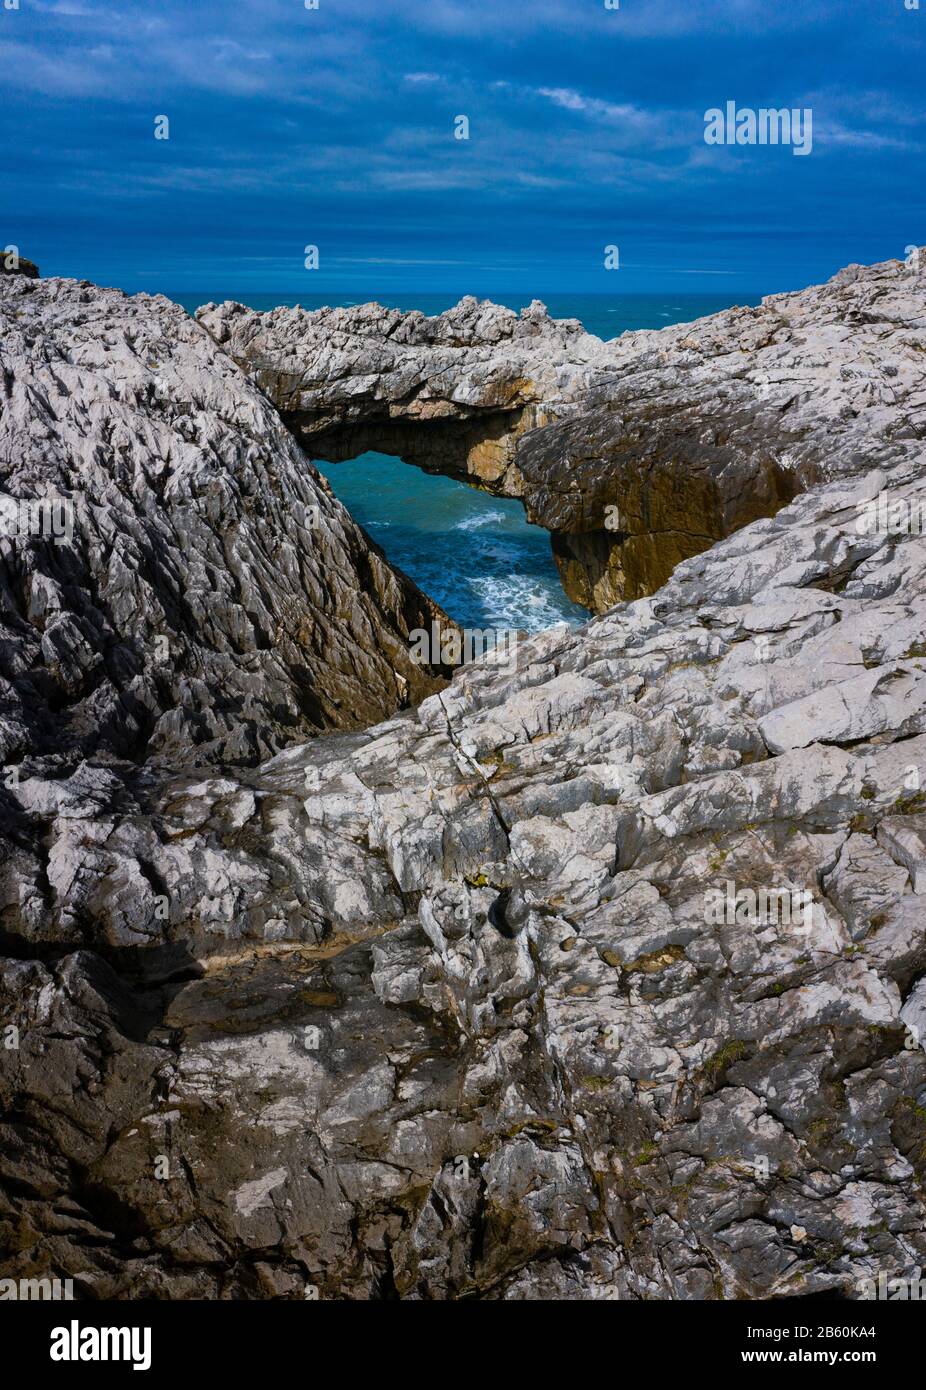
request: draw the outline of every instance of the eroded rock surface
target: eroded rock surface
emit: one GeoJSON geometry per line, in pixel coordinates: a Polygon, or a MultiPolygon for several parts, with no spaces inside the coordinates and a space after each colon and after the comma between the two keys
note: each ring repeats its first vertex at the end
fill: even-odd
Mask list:
{"type": "Polygon", "coordinates": [[[332,495],[264,398],[195,322],[168,300],[99,289],[84,282],[0,277],[0,679],[4,706],[0,762],[72,749],[75,760],[98,747],[124,757],[178,756],[193,747],[236,762],[264,756],[301,733],[369,723],[432,692],[440,682],[409,658],[408,633],[439,612],[406,577],[395,571],[332,495]],[[23,509],[23,498],[53,510],[40,519],[23,509]]]}
{"type": "MultiPolygon", "coordinates": [[[[857,1296],[863,1279],[916,1277],[926,1261],[926,536],[926,453],[874,399],[865,409],[879,469],[840,451],[829,478],[680,566],[661,589],[574,630],[556,629],[522,642],[513,672],[487,661],[461,669],[447,687],[369,729],[298,738],[298,720],[269,720],[289,744],[255,766],[238,766],[241,687],[263,709],[292,667],[277,638],[249,665],[222,625],[243,634],[229,594],[308,595],[334,665],[355,639],[346,560],[363,541],[235,366],[173,306],[60,281],[3,292],[8,373],[0,435],[23,491],[33,479],[86,494],[97,530],[57,550],[4,541],[4,740],[0,901],[0,1278],[70,1277],[77,1297],[408,1299],[667,1299],[857,1296]],[[195,566],[205,551],[210,576],[170,629],[189,645],[156,682],[131,635],[163,628],[177,565],[195,566]],[[204,697],[209,739],[189,737],[186,679],[231,653],[204,697]],[[327,545],[307,560],[292,531],[294,499],[320,507],[327,545]],[[126,734],[138,689],[161,714],[143,746],[126,734]],[[314,608],[317,584],[343,601],[314,608]]],[[[389,612],[378,597],[368,619],[374,679],[389,612]]],[[[408,594],[377,557],[386,593],[408,594]]]]}
{"type": "Polygon", "coordinates": [[[655,591],[679,562],[757,518],[770,516],[807,486],[897,461],[925,432],[926,248],[906,261],[847,267],[823,286],[766,297],[756,308],[734,308],[687,325],[626,333],[609,343],[588,335],[575,320],[553,321],[538,301],[520,313],[470,298],[435,318],[365,305],[345,309],[252,311],[239,304],[205,305],[196,316],[268,394],[314,456],[338,459],[376,448],[524,502],[529,519],[549,529],[568,596],[596,611],[655,591]]]}
{"type": "Polygon", "coordinates": [[[88,760],[65,780],[29,776],[8,794],[17,819],[4,890],[6,928],[16,948],[0,972],[0,1019],[19,1044],[0,1050],[3,1276],[53,1270],[86,1296],[401,1298],[731,1298],[856,1293],[865,1277],[913,1275],[926,1261],[926,1119],[925,901],[919,874],[926,769],[925,538],[860,532],[865,503],[880,492],[926,504],[926,458],[816,489],[683,565],[661,591],[573,631],[555,630],[524,642],[514,675],[471,666],[417,710],[369,730],[295,745],[252,771],[162,777],[88,760]],[[792,920],[717,920],[706,894],[763,888],[809,892],[813,911],[792,920]]]}

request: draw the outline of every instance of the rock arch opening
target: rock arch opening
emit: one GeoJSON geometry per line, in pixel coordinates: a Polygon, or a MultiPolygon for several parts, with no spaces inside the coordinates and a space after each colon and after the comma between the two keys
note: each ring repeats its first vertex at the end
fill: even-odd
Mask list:
{"type": "Polygon", "coordinates": [[[564,621],[574,625],[587,619],[587,609],[572,602],[564,593],[545,530],[528,522],[521,502],[483,490],[431,469],[410,469],[399,457],[366,450],[358,456],[340,461],[312,459],[338,498],[397,568],[404,572],[463,629],[505,628],[533,632],[564,621]]]}
{"type": "Polygon", "coordinates": [[[577,319],[552,320],[539,300],[519,312],[466,296],[456,307],[434,317],[367,304],[343,309],[253,311],[234,303],[202,306],[196,318],[269,397],[310,458],[338,461],[376,450],[524,505],[528,521],[549,531],[560,579],[567,598],[595,613],[656,591],[682,561],[759,517],[771,517],[800,491],[829,475],[834,414],[831,402],[821,405],[831,374],[799,399],[771,383],[771,371],[793,326],[774,302],[753,310],[732,309],[699,322],[631,333],[607,342],[586,332],[577,319]]]}

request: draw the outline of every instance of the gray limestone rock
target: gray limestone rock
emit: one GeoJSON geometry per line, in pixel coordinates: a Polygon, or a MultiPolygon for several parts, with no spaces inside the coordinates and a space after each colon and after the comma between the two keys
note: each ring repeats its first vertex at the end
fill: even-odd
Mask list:
{"type": "MultiPolygon", "coordinates": [[[[216,702],[217,686],[267,712],[292,676],[296,646],[251,647],[241,612],[258,586],[268,614],[283,591],[340,593],[363,571],[364,539],[326,494],[266,402],[224,353],[222,339],[259,331],[244,310],[201,314],[218,344],[168,304],[55,281],[0,292],[11,323],[2,350],[16,365],[0,428],[5,460],[89,498],[96,529],[62,551],[6,562],[3,733],[20,774],[4,778],[0,890],[0,1277],[69,1276],[79,1297],[406,1299],[699,1299],[856,1295],[864,1278],[912,1276],[926,1264],[926,1051],[924,857],[926,539],[912,522],[926,502],[921,406],[895,331],[904,271],[894,266],[844,272],[825,290],[606,347],[614,357],[645,348],[650,371],[704,382],[703,426],[721,433],[726,421],[707,361],[733,324],[807,430],[795,498],[679,564],[663,587],[588,622],[523,640],[513,672],[479,661],[402,713],[385,693],[408,603],[424,604],[376,559],[384,583],[359,611],[317,599],[331,669],[354,640],[358,691],[370,674],[378,724],[320,735],[274,712],[258,761],[242,765],[239,705],[216,702]],[[294,503],[316,499],[325,520],[325,548],[287,560],[294,503]],[[212,597],[170,610],[164,596],[201,554],[212,555],[212,597]],[[145,661],[156,612],[186,653],[157,681],[145,661]],[[846,383],[837,354],[869,336],[872,377],[846,383]],[[256,569],[255,479],[268,469],[264,500],[275,529],[256,569]],[[153,351],[171,368],[161,405],[139,403],[153,351]],[[855,428],[883,444],[876,469],[847,459],[855,428]],[[146,699],[162,732],[139,743],[125,731],[146,699]],[[904,504],[907,530],[870,520],[879,496],[904,504]],[[818,305],[818,347],[781,323],[818,305]],[[873,385],[883,359],[906,394],[886,403],[873,385]],[[193,678],[206,738],[189,735],[193,678]],[[858,427],[842,413],[847,391],[864,396],[858,427]],[[812,423],[828,413],[832,456],[812,423]],[[56,614],[62,640],[40,655],[56,614]]],[[[538,308],[517,319],[471,303],[439,322],[379,312],[396,346],[392,405],[415,400],[416,353],[480,351],[480,369],[447,384],[474,410],[496,363],[554,342],[565,356],[598,358],[576,327],[551,329],[538,308]]],[[[344,369],[336,398],[292,370],[291,392],[334,417],[378,398],[376,356],[344,369]]],[[[324,331],[354,353],[349,311],[328,311],[324,331]]]]}
{"type": "Polygon", "coordinates": [[[302,734],[369,723],[419,700],[439,685],[438,674],[411,661],[407,633],[440,613],[409,580],[391,568],[312,468],[264,398],[180,307],[162,298],[98,289],[84,282],[0,278],[0,362],[3,384],[0,442],[0,675],[4,697],[3,764],[72,748],[75,767],[84,751],[100,750],[135,759],[179,756],[194,747],[233,762],[254,761],[302,734]]]}

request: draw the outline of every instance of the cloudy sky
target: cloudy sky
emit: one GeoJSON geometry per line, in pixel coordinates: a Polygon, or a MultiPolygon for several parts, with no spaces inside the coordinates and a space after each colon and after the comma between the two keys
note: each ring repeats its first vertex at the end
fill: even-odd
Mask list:
{"type": "Polygon", "coordinates": [[[601,0],[320,0],[313,11],[300,0],[17,0],[0,0],[0,95],[3,117],[1,242],[15,244],[48,274],[76,275],[133,289],[237,295],[247,291],[388,293],[389,289],[491,292],[610,291],[639,292],[676,289],[730,296],[794,288],[825,277],[847,262],[902,257],[907,244],[926,241],[923,74],[926,8],[906,9],[905,0],[623,0],[613,11],[601,0]],[[813,151],[800,158],[789,148],[707,146],[703,113],[732,99],[741,107],[812,108],[813,151]],[[604,270],[604,247],[620,246],[620,271],[604,270]],[[320,270],[306,271],[303,250],[318,245],[320,270]],[[154,139],[156,116],[168,116],[170,140],[154,139]],[[470,139],[453,138],[458,115],[468,116],[470,139]]]}

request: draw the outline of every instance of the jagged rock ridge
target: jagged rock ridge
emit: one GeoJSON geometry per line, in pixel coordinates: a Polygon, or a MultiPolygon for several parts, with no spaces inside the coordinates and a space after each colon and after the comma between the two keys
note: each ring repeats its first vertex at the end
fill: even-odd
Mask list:
{"type": "Polygon", "coordinates": [[[926,540],[914,521],[926,506],[926,458],[898,407],[881,422],[899,457],[813,486],[782,509],[681,564],[664,588],[573,631],[553,629],[522,644],[516,673],[472,665],[416,708],[369,729],[297,742],[255,768],[141,769],[88,753],[80,764],[25,761],[5,800],[8,834],[1,891],[8,954],[0,968],[0,1039],[0,1123],[0,1277],[72,1276],[79,1296],[245,1297],[457,1299],[733,1298],[857,1293],[861,1279],[915,1274],[925,1263],[926,927],[922,905],[926,858],[926,540]],[[810,892],[811,924],[717,918],[706,897],[729,887],[810,892]],[[909,524],[871,525],[869,504],[886,495],[909,524]]]}

